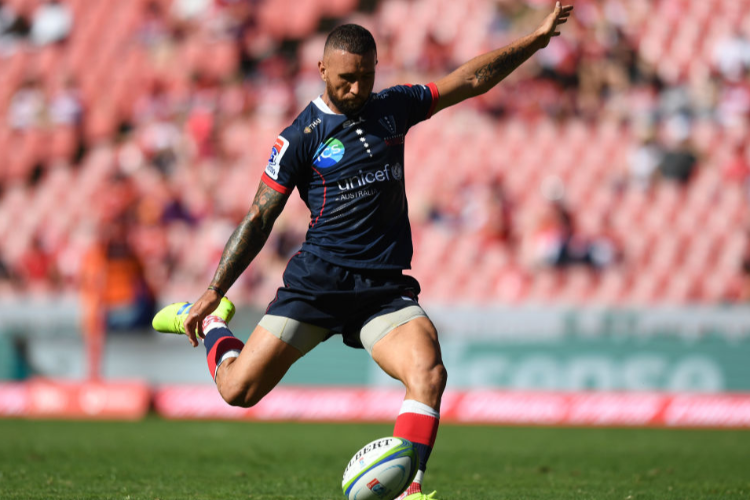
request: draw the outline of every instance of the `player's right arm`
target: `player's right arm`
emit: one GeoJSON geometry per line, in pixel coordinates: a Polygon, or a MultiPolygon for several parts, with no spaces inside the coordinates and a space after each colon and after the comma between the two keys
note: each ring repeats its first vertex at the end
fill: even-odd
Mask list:
{"type": "Polygon", "coordinates": [[[235,282],[261,250],[268,238],[275,222],[285,205],[289,195],[277,191],[261,181],[250,210],[228,240],[210,286],[192,307],[184,323],[190,342],[195,348],[198,344],[197,337],[203,337],[202,326],[203,319],[218,307],[222,296],[235,282]]]}

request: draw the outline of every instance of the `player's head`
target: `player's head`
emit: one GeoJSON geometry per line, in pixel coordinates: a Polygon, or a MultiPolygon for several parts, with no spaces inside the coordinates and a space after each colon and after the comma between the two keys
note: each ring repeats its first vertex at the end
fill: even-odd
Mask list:
{"type": "Polygon", "coordinates": [[[375,41],[371,33],[361,26],[354,24],[347,24],[338,27],[329,34],[325,44],[323,59],[319,64],[320,74],[326,85],[326,95],[338,111],[347,114],[356,114],[364,105],[373,89],[375,76],[375,67],[377,63],[377,53],[375,41]]]}

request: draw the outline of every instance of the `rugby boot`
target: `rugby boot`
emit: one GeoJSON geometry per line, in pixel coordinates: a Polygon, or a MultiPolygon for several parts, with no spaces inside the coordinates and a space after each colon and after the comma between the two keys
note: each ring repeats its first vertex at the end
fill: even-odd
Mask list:
{"type": "MultiPolygon", "coordinates": [[[[152,321],[152,325],[155,330],[162,333],[181,334],[185,334],[184,321],[189,313],[192,303],[186,302],[179,302],[167,306],[160,310],[154,317],[152,321]]],[[[228,325],[235,313],[235,306],[227,297],[223,297],[219,306],[210,314],[223,319],[228,325]]]]}
{"type": "Polygon", "coordinates": [[[415,493],[404,496],[400,496],[395,500],[439,500],[435,498],[436,491],[434,491],[428,495],[420,492],[415,493]]]}

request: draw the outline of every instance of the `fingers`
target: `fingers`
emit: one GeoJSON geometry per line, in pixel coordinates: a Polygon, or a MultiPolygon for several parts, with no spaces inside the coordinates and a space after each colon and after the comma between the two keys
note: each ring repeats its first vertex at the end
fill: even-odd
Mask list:
{"type": "Polygon", "coordinates": [[[194,347],[199,346],[198,337],[204,338],[202,330],[202,322],[205,315],[201,313],[200,308],[197,303],[195,304],[188,315],[183,324],[190,343],[194,347]]]}
{"type": "MultiPolygon", "coordinates": [[[[573,9],[572,5],[565,6],[559,9],[560,4],[561,3],[557,2],[555,12],[556,16],[555,25],[559,25],[564,24],[568,21],[570,14],[573,9]]],[[[550,36],[556,36],[560,35],[560,32],[555,32],[550,36]]]]}
{"type": "Polygon", "coordinates": [[[206,292],[191,308],[189,313],[183,324],[186,333],[191,344],[195,347],[199,346],[198,338],[206,338],[203,329],[203,321],[219,304],[220,298],[206,298],[206,292]]]}
{"type": "Polygon", "coordinates": [[[198,347],[198,342],[196,337],[195,319],[191,314],[186,319],[183,324],[184,327],[190,343],[193,347],[198,347]]]}
{"type": "Polygon", "coordinates": [[[556,17],[559,19],[567,19],[570,15],[573,9],[573,6],[566,6],[561,9],[556,8],[555,11],[556,17]]]}
{"type": "Polygon", "coordinates": [[[196,332],[197,336],[204,340],[205,336],[205,335],[203,331],[203,319],[205,318],[205,314],[204,317],[201,317],[197,324],[196,332]]]}
{"type": "Polygon", "coordinates": [[[197,340],[194,332],[192,332],[188,334],[188,339],[192,347],[196,347],[200,344],[199,343],[197,340]]]}

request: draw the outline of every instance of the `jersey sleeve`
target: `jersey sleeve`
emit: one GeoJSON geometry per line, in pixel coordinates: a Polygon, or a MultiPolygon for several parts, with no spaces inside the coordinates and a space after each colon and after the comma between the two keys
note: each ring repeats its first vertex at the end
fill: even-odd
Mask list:
{"type": "Polygon", "coordinates": [[[283,194],[290,194],[297,182],[304,162],[304,149],[301,136],[294,128],[288,126],[276,139],[272,147],[268,163],[262,176],[262,181],[271,188],[283,194]]]}
{"type": "Polygon", "coordinates": [[[400,107],[406,111],[407,129],[422,121],[429,119],[433,114],[438,102],[439,96],[437,87],[433,82],[426,85],[402,85],[391,88],[389,93],[404,103],[400,107]]]}

